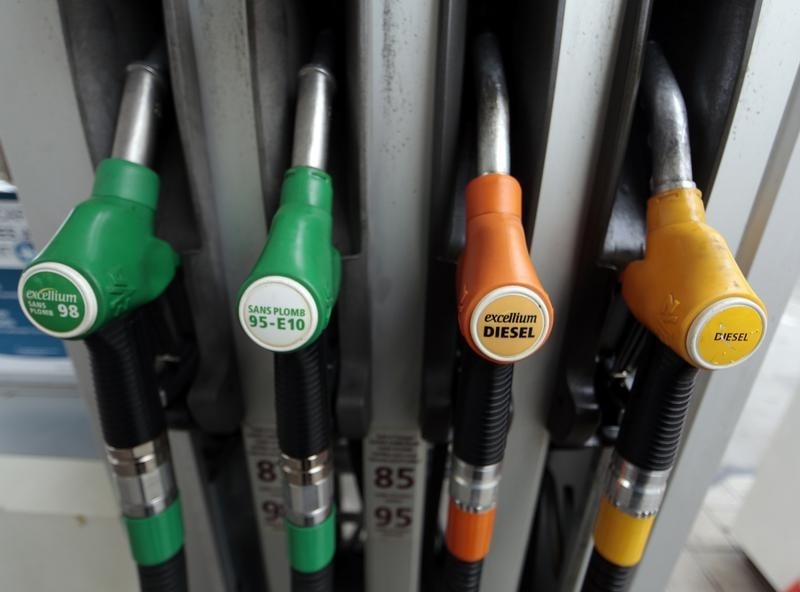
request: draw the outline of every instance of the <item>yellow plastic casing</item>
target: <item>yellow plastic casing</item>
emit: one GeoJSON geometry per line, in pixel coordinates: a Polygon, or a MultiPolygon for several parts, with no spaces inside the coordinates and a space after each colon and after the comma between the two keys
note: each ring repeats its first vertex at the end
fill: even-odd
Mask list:
{"type": "Polygon", "coordinates": [[[650,197],[647,206],[647,232],[645,257],[628,265],[621,277],[623,298],[635,317],[669,347],[689,363],[701,368],[712,369],[728,367],[744,361],[758,348],[766,329],[767,319],[765,306],[746,280],[721,234],[705,223],[705,213],[700,191],[696,189],[675,189],[650,197]]]}
{"type": "Polygon", "coordinates": [[[594,547],[601,556],[613,564],[624,567],[629,567],[638,564],[642,557],[655,519],[655,515],[640,517],[633,516],[612,505],[607,498],[603,497],[601,501],[594,532],[594,547]]]}

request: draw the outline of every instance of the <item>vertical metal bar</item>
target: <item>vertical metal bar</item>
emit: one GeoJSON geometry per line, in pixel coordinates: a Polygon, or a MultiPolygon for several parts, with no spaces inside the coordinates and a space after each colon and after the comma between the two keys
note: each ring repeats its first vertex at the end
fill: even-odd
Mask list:
{"type": "Polygon", "coordinates": [[[425,447],[419,432],[418,410],[422,378],[422,355],[427,259],[429,196],[431,170],[435,64],[438,4],[420,0],[351,1],[351,37],[357,37],[357,49],[351,52],[349,97],[355,114],[358,167],[358,186],[366,206],[368,268],[370,295],[372,382],[373,410],[371,428],[364,442],[364,483],[367,538],[366,551],[366,589],[370,592],[410,592],[418,590],[421,532],[424,517],[425,447]]]}

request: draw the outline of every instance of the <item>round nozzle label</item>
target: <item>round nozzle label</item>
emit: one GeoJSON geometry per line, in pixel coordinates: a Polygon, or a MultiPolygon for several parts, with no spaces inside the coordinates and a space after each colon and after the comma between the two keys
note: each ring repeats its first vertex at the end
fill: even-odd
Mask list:
{"type": "Polygon", "coordinates": [[[767,320],[766,315],[762,308],[750,300],[736,297],[724,299],[715,303],[702,312],[692,323],[687,338],[687,350],[690,357],[698,366],[708,369],[716,369],[734,366],[742,362],[752,355],[760,344],[766,329],[767,320]]]}
{"type": "Polygon", "coordinates": [[[23,273],[18,288],[18,298],[24,314],[41,331],[58,338],[68,338],[81,336],[91,328],[97,318],[98,310],[97,299],[89,283],[84,276],[74,269],[61,263],[46,262],[34,265],[23,273]]]}
{"type": "Polygon", "coordinates": [[[531,290],[520,286],[505,286],[492,291],[482,298],[473,311],[470,323],[470,331],[473,342],[483,354],[494,361],[507,363],[521,360],[536,351],[544,342],[543,338],[548,334],[550,322],[549,314],[541,297],[531,290]]]}
{"type": "Polygon", "coordinates": [[[318,322],[318,313],[316,303],[310,292],[299,282],[283,276],[268,276],[259,279],[249,285],[240,298],[239,307],[239,320],[246,334],[261,347],[276,352],[284,352],[293,351],[302,347],[314,336],[318,322]]]}

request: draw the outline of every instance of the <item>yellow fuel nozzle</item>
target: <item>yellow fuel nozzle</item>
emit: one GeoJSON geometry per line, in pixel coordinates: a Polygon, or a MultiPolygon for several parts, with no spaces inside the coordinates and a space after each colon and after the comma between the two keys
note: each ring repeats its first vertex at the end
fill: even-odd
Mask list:
{"type": "Polygon", "coordinates": [[[664,57],[653,44],[649,49],[642,87],[650,109],[653,158],[652,196],[647,203],[646,257],[628,265],[621,276],[623,297],[634,316],[663,342],[689,363],[701,368],[718,369],[741,363],[753,353],[761,342],[767,325],[767,316],[764,304],[746,280],[722,235],[707,224],[701,194],[692,181],[686,113],[680,90],[664,57]]]}

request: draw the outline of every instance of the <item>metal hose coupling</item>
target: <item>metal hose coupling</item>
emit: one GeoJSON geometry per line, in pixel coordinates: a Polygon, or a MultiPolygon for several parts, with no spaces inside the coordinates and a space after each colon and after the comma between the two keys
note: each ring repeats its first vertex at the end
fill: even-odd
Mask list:
{"type": "Polygon", "coordinates": [[[294,459],[282,453],[280,463],[283,480],[286,519],[298,526],[315,526],[324,522],[332,512],[333,506],[334,483],[333,474],[333,458],[330,450],[326,449],[319,454],[302,459],[294,459]]]}
{"type": "Polygon", "coordinates": [[[114,483],[119,494],[121,507],[124,515],[131,518],[144,518],[158,514],[167,509],[177,497],[178,492],[172,464],[168,439],[166,433],[162,433],[158,438],[131,448],[117,448],[106,446],[107,460],[111,466],[114,483]]]}
{"type": "Polygon", "coordinates": [[[475,466],[465,462],[454,456],[449,486],[449,494],[452,501],[462,510],[467,512],[478,513],[487,511],[495,507],[501,476],[502,462],[486,466],[475,466]]]}
{"type": "Polygon", "coordinates": [[[661,470],[648,470],[642,469],[631,463],[615,452],[611,459],[604,489],[605,494],[609,502],[615,507],[634,517],[645,517],[657,514],[665,494],[671,469],[661,470]]]}

